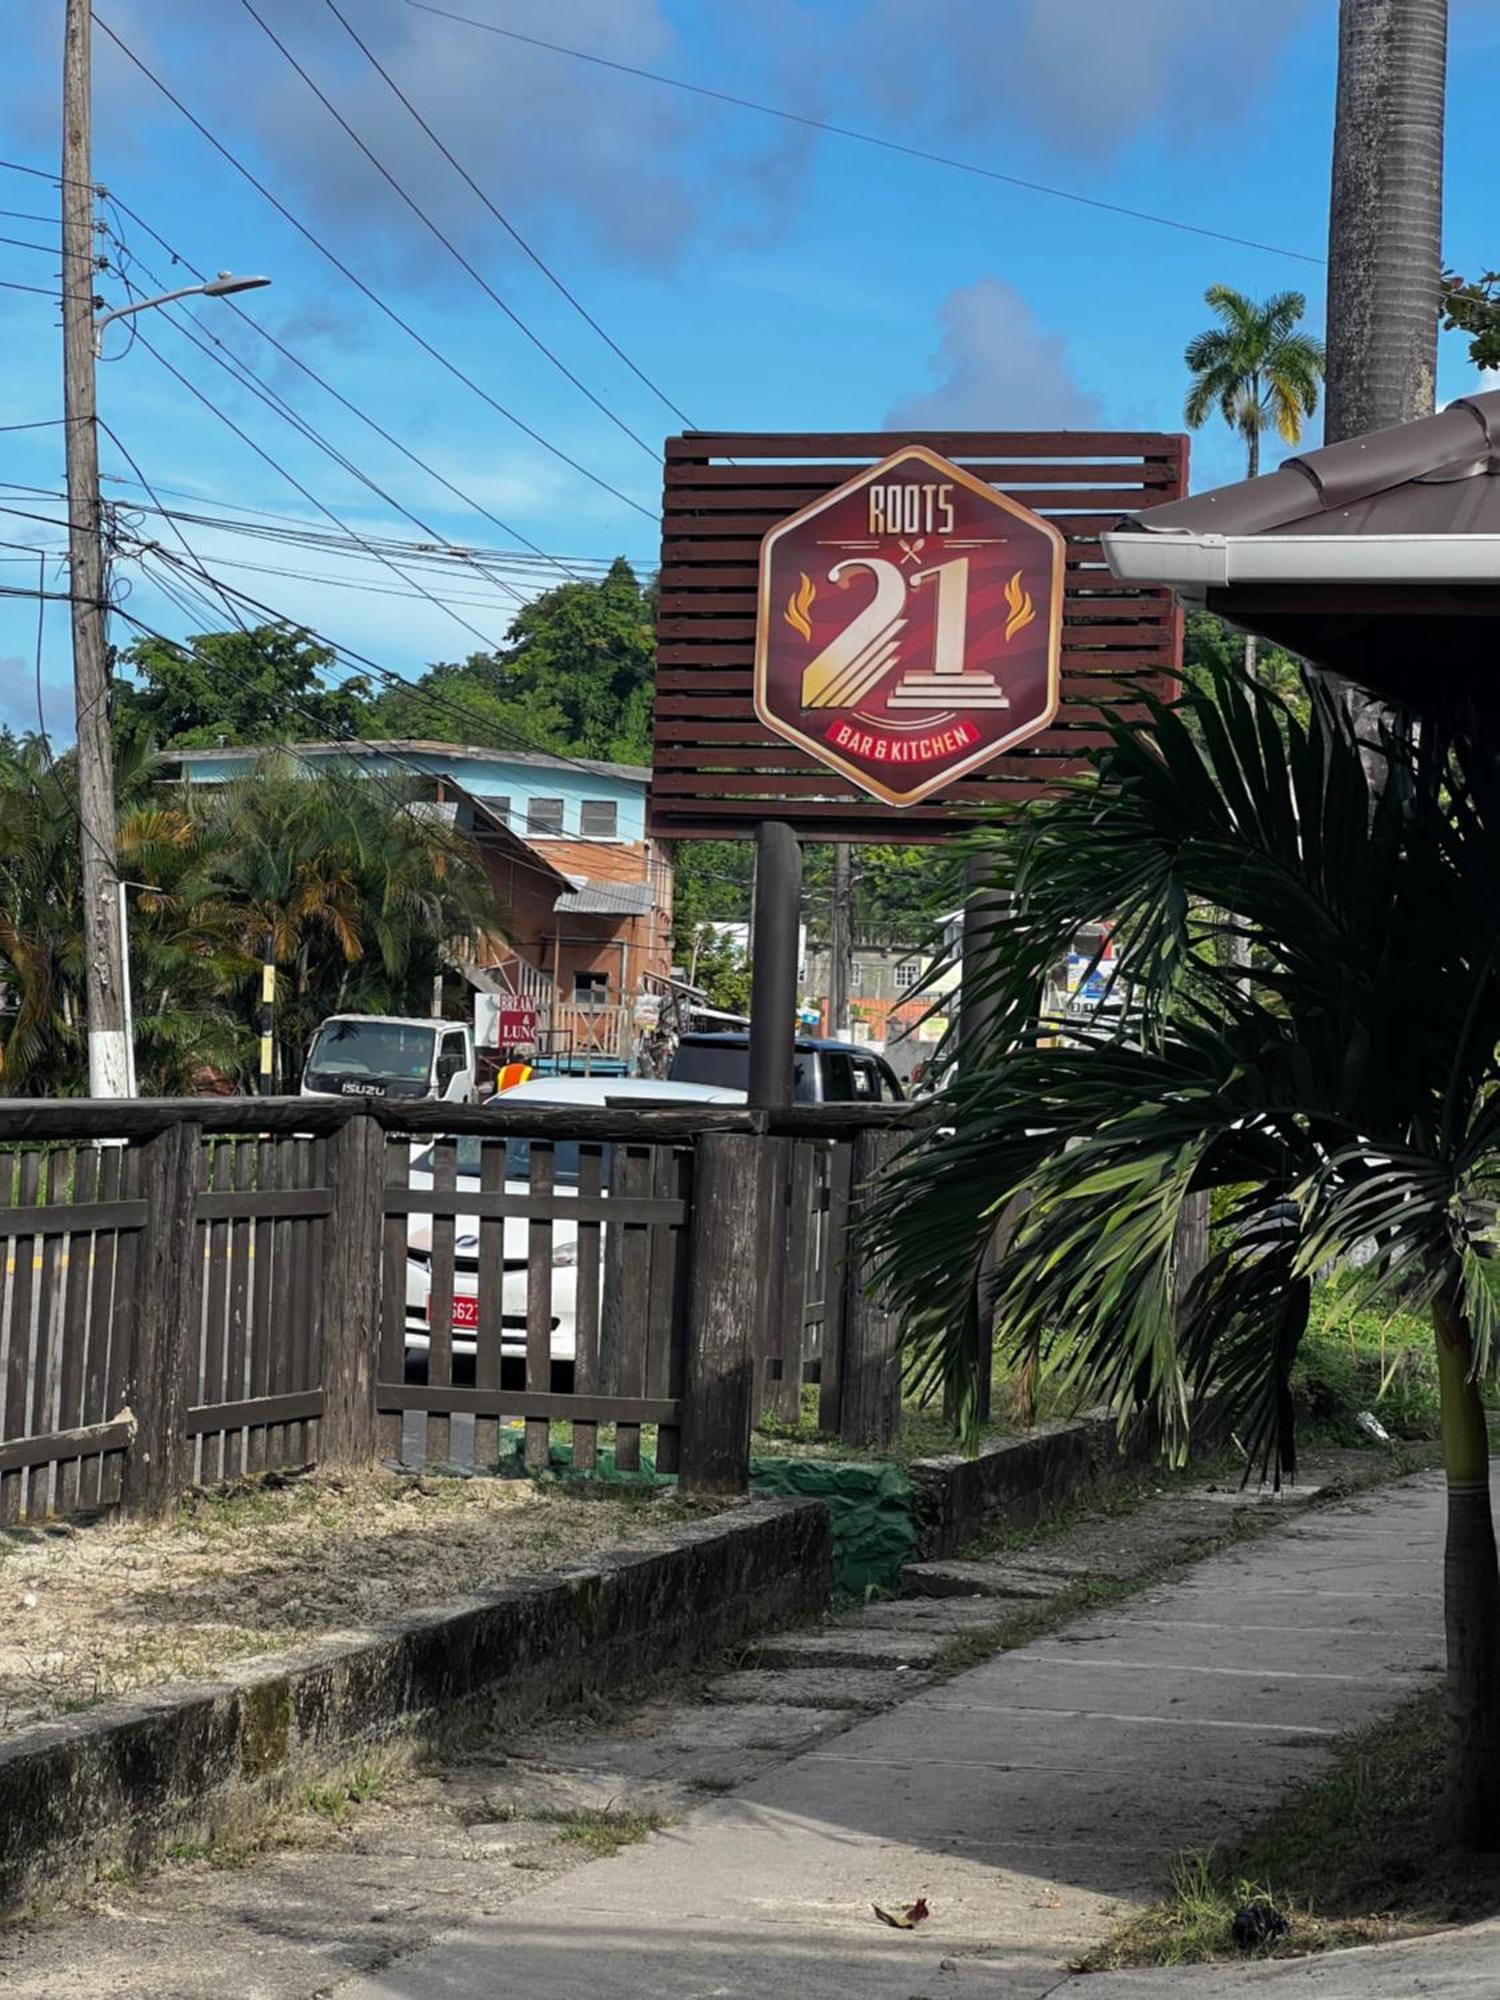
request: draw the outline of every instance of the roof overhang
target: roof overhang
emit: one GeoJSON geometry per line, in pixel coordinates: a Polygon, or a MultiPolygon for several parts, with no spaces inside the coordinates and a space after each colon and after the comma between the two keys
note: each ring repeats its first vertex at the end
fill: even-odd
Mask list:
{"type": "Polygon", "coordinates": [[[1116,578],[1145,587],[1167,587],[1188,605],[1200,605],[1316,664],[1417,710],[1481,723],[1486,733],[1500,736],[1500,685],[1492,667],[1500,641],[1500,390],[1459,399],[1437,415],[1297,455],[1269,474],[1138,512],[1102,537],[1105,556],[1116,578]]]}
{"type": "Polygon", "coordinates": [[[1134,525],[1103,535],[1103,546],[1112,571],[1121,580],[1171,587],[1186,602],[1205,603],[1210,591],[1266,585],[1321,586],[1334,590],[1354,584],[1388,589],[1405,586],[1478,585],[1500,592],[1500,534],[1448,535],[1249,534],[1237,535],[1183,530],[1151,532],[1134,525]]]}

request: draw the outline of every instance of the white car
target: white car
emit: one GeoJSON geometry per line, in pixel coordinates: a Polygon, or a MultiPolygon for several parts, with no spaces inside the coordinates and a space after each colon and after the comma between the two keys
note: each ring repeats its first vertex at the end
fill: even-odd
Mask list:
{"type": "MultiPolygon", "coordinates": [[[[532,1106],[561,1107],[741,1105],[746,1094],[727,1088],[615,1076],[535,1078],[490,1101],[509,1112],[532,1106]]],[[[406,1282],[406,1351],[408,1376],[424,1377],[430,1338],[433,1216],[415,1213],[408,1220],[406,1282]]],[[[472,1382],[478,1320],[479,1219],[461,1214],[455,1218],[454,1259],[453,1348],[455,1380],[472,1382]]],[[[571,1368],[576,1353],[577,1224],[557,1219],[552,1228],[551,1355],[554,1367],[571,1368]]],[[[529,1226],[524,1217],[506,1217],[503,1226],[501,1316],[502,1357],[525,1355],[527,1318],[529,1226]]],[[[456,1139],[457,1192],[479,1191],[482,1138],[466,1134],[456,1139]]],[[[511,1136],[506,1145],[505,1192],[518,1195],[528,1194],[529,1140],[511,1136]]],[[[561,1196],[577,1191],[579,1157],[577,1142],[554,1142],[554,1188],[561,1196]]],[[[433,1144],[414,1142],[408,1184],[415,1190],[433,1189],[433,1144]]],[[[609,1175],[607,1145],[601,1178],[607,1193],[609,1175]]]]}

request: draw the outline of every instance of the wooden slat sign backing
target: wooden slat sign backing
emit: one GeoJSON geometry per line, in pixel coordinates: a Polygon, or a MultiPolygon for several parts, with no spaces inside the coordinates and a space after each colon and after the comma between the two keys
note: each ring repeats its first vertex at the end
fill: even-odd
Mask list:
{"type": "Polygon", "coordinates": [[[952,834],[989,806],[1036,793],[1082,767],[1083,753],[1102,742],[1099,706],[1127,713],[1142,686],[1161,691],[1181,665],[1181,619],[1168,593],[1116,583],[1103,559],[1099,535],[1124,515],[1182,497],[1187,481],[1187,439],[1180,434],[1104,432],[741,434],[689,433],[667,441],[651,817],[652,832],[660,838],[747,836],[766,817],[787,820],[804,838],[919,842],[952,834]],[[1051,727],[922,802],[905,810],[883,803],[767,729],[756,716],[753,690],[758,581],[762,539],[770,529],[906,444],[924,447],[1003,492],[1059,529],[1067,545],[1061,657],[1061,702],[1051,727]]]}

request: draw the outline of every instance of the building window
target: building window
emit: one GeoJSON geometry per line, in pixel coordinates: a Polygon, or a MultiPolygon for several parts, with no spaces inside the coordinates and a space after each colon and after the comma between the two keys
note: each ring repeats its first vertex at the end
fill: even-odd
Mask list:
{"type": "Polygon", "coordinates": [[[909,992],[918,985],[921,975],[921,968],[918,960],[907,960],[897,963],[894,969],[894,982],[897,992],[909,992]]]}
{"type": "Polygon", "coordinates": [[[579,971],[574,973],[573,990],[574,1005],[584,1007],[601,1007],[607,1003],[608,991],[608,974],[599,972],[579,971]]]}
{"type": "Polygon", "coordinates": [[[527,831],[532,834],[559,835],[563,832],[563,814],[564,802],[562,798],[534,797],[528,801],[527,816],[527,831]]]}
{"type": "Polygon", "coordinates": [[[507,825],[510,821],[511,801],[508,796],[478,795],[480,802],[494,818],[507,825]]]}
{"type": "Polygon", "coordinates": [[[580,805],[580,833],[586,837],[614,839],[618,834],[618,803],[612,800],[585,800],[580,805]]]}

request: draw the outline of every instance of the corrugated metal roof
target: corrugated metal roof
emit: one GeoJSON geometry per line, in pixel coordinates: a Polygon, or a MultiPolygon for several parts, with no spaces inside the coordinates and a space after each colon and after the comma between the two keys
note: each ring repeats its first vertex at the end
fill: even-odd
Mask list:
{"type": "Polygon", "coordinates": [[[1467,534],[1500,532],[1500,413],[1500,389],[1459,399],[1436,415],[1294,456],[1274,472],[1140,512],[1121,524],[1123,531],[1164,535],[1467,534]]]}
{"type": "Polygon", "coordinates": [[[653,907],[653,890],[648,882],[631,883],[607,881],[588,878],[572,878],[579,884],[574,890],[565,892],[558,897],[554,907],[560,913],[638,917],[649,915],[653,907]]]}

